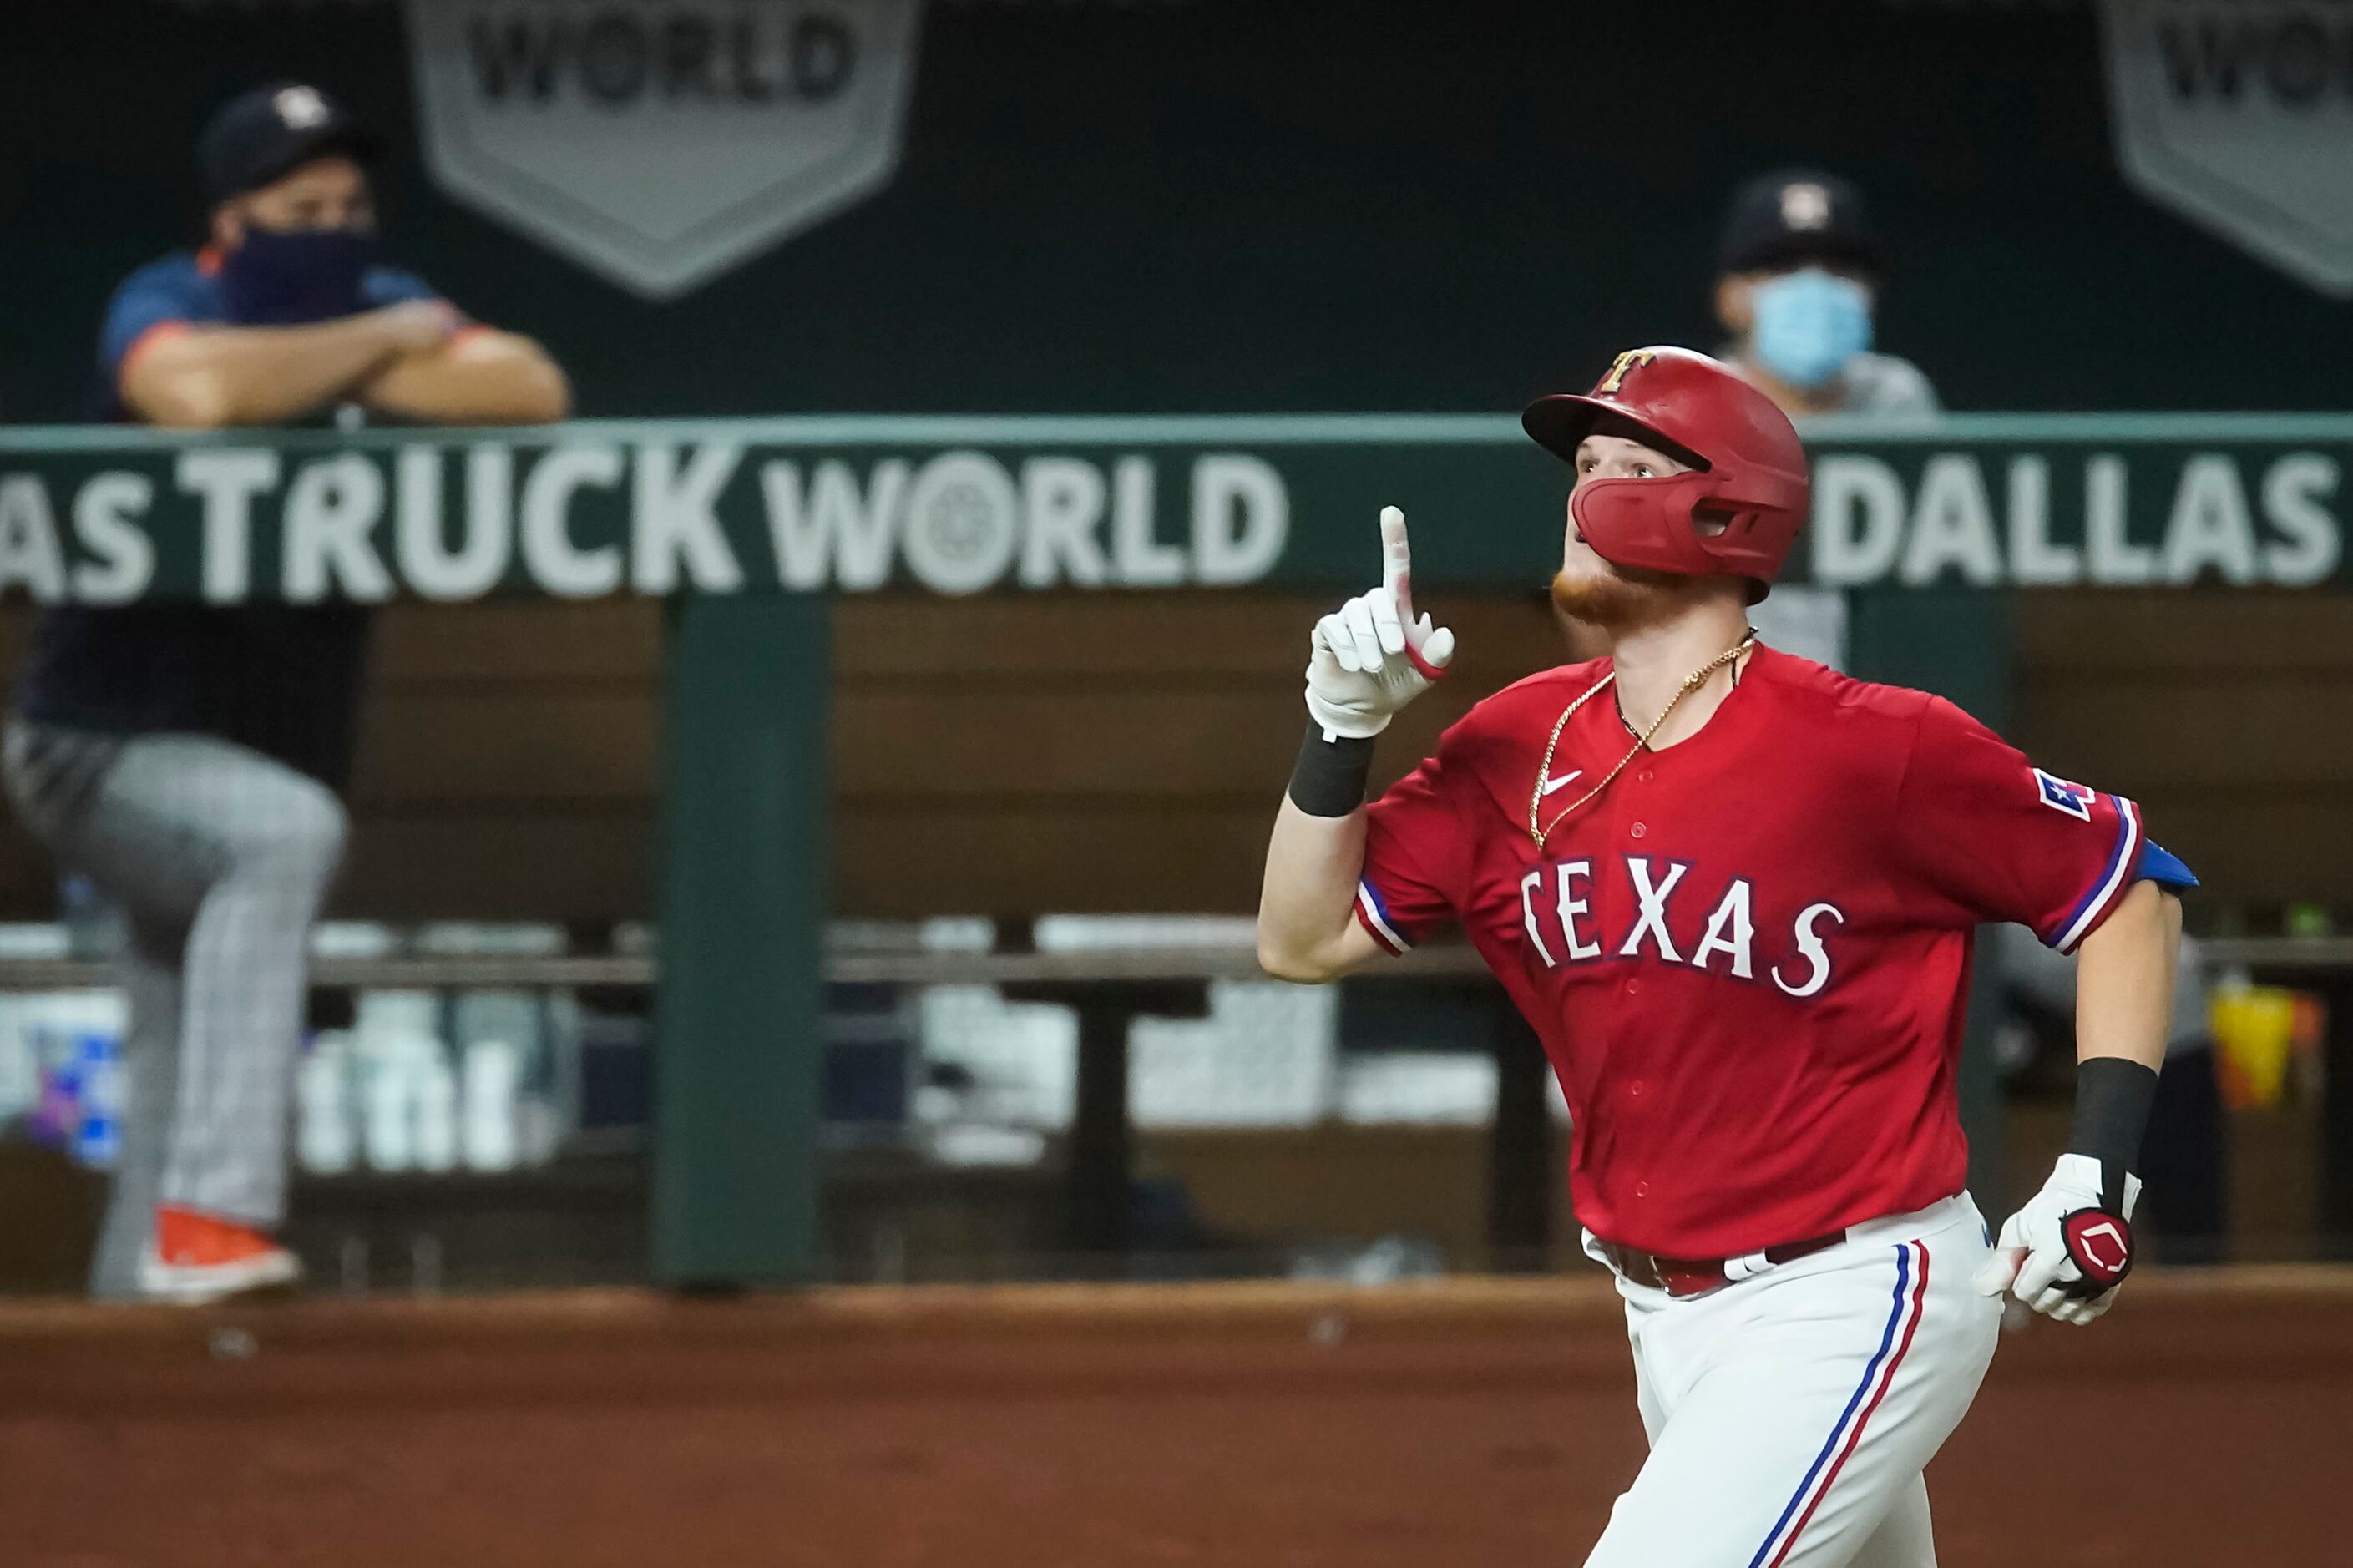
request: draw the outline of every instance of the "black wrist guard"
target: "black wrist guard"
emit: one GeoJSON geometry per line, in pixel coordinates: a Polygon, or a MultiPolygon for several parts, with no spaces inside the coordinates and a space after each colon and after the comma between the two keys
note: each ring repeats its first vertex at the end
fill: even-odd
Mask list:
{"type": "Polygon", "coordinates": [[[2120,1213],[2122,1175],[2137,1167],[2158,1081],[2158,1073],[2145,1065],[2119,1058],[2099,1057],[2079,1064],[2073,1116],[2067,1150],[2101,1161],[2105,1178],[2116,1184],[2120,1192],[2112,1199],[2103,1194],[2120,1213]]]}
{"type": "Polygon", "coordinates": [[[1372,739],[1343,738],[1325,740],[1321,725],[1310,720],[1289,786],[1289,797],[1304,814],[1328,818],[1345,817],[1363,805],[1374,745],[1372,739]]]}

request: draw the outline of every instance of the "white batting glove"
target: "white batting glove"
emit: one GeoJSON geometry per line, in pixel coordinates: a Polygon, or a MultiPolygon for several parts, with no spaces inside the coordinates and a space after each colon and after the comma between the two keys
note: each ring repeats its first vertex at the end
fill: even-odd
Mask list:
{"type": "Polygon", "coordinates": [[[2063,1153],[2042,1188],[2004,1223],[1993,1256],[1973,1280],[1980,1293],[1998,1297],[2007,1290],[2026,1305],[2058,1321],[2079,1325],[2091,1322],[2107,1310],[2134,1260],[2129,1220],[2142,1186],[2137,1175],[2112,1172],[2091,1155],[2063,1153]]]}
{"type": "Polygon", "coordinates": [[[1395,714],[1440,678],[1454,654],[1454,637],[1450,629],[1434,628],[1429,614],[1415,619],[1411,602],[1409,552],[1403,513],[1392,505],[1379,514],[1385,576],[1381,586],[1350,600],[1319,620],[1313,633],[1311,659],[1305,673],[1307,707],[1327,740],[1372,738],[1387,726],[1395,714]]]}

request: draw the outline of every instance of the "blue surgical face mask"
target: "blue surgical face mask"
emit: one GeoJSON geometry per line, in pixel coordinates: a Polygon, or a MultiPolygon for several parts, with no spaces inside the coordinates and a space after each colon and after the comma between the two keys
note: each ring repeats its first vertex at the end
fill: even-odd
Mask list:
{"type": "Polygon", "coordinates": [[[1754,316],[1751,348],[1756,359],[1772,374],[1791,386],[1809,390],[1830,381],[1852,357],[1869,349],[1872,340],[1871,294],[1862,284],[1817,268],[1807,268],[1757,285],[1752,295],[1754,316]]]}
{"type": "Polygon", "coordinates": [[[356,313],[362,308],[361,279],[378,254],[373,234],[343,228],[278,231],[248,226],[239,246],[223,258],[219,279],[231,321],[242,325],[285,325],[318,322],[356,313]]]}

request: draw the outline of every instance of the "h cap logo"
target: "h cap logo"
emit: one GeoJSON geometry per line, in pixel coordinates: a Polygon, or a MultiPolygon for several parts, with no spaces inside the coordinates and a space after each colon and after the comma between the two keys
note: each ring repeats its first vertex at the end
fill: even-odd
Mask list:
{"type": "Polygon", "coordinates": [[[1780,214],[1785,226],[1792,230],[1810,230],[1824,227],[1831,219],[1831,204],[1828,190],[1819,183],[1804,182],[1786,185],[1780,193],[1780,214]]]}
{"type": "Polygon", "coordinates": [[[272,98],[272,108],[284,125],[290,130],[307,130],[325,122],[331,117],[328,106],[318,89],[305,86],[294,86],[280,90],[272,98]]]}

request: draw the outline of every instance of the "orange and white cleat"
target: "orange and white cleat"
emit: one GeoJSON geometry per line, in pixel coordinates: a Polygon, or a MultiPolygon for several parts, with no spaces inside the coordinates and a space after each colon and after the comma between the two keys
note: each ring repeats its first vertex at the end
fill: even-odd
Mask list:
{"type": "Polygon", "coordinates": [[[196,1305],[295,1282],[302,1275],[301,1262],[264,1231],[220,1217],[174,1205],[161,1205],[156,1211],[153,1238],[140,1261],[141,1291],[153,1300],[196,1305]]]}

